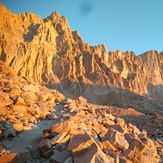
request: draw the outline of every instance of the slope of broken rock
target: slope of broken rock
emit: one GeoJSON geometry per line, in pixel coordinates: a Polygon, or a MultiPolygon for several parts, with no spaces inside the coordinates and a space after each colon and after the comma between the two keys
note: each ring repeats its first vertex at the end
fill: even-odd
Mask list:
{"type": "Polygon", "coordinates": [[[64,106],[64,110],[73,114],[62,121],[58,122],[54,124],[48,129],[44,131],[43,138],[38,145],[43,157],[49,158],[49,162],[56,162],[65,163],[71,160],[70,162],[78,163],[82,162],[89,163],[93,163],[97,162],[102,163],[133,162],[144,162],[157,163],[162,159],[162,152],[160,151],[160,147],[162,148],[163,143],[160,141],[155,142],[148,137],[145,130],[140,131],[138,128],[130,123],[126,123],[124,119],[113,116],[110,112],[115,109],[104,106],[100,106],[96,105],[88,104],[84,98],[80,97],[79,99],[73,100],[68,99],[64,106]],[[65,154],[64,159],[62,156],[65,154]]]}
{"type": "Polygon", "coordinates": [[[50,90],[37,84],[30,79],[26,77],[16,75],[15,71],[14,71],[4,63],[0,60],[0,137],[1,139],[6,138],[11,136],[12,137],[16,136],[16,133],[24,130],[28,130],[32,129],[37,128],[36,122],[41,118],[44,118],[50,114],[55,111],[53,107],[58,103],[64,99],[64,97],[62,94],[55,90],[50,90]]]}
{"type": "MultiPolygon", "coordinates": [[[[27,152],[25,156],[31,156],[26,160],[34,160],[36,161],[43,159],[39,157],[44,157],[44,162],[72,162],[88,162],[101,162],[112,163],[120,161],[123,162],[149,162],[151,161],[155,163],[163,159],[163,143],[157,135],[153,136],[145,131],[145,127],[150,130],[150,126],[160,129],[157,122],[149,121],[153,117],[137,111],[133,108],[128,108],[128,109],[112,106],[104,106],[87,103],[86,99],[80,97],[74,100],[70,99],[64,101],[59,105],[55,107],[56,112],[54,113],[55,117],[54,120],[42,122],[37,124],[39,128],[36,130],[24,132],[15,139],[3,141],[3,147],[5,147],[12,153],[16,151],[22,153],[17,149],[26,139],[26,141],[22,147],[27,152]],[[144,116],[144,120],[148,122],[151,126],[145,124],[142,126],[140,131],[136,126],[131,124],[133,117],[137,120],[133,124],[139,125],[142,119],[141,116],[144,116]],[[127,118],[127,123],[121,118],[117,118],[125,115],[127,118]],[[43,135],[41,134],[43,129],[43,135]],[[37,149],[37,145],[40,150],[37,149]]],[[[161,121],[163,120],[160,116],[161,121]]]]}

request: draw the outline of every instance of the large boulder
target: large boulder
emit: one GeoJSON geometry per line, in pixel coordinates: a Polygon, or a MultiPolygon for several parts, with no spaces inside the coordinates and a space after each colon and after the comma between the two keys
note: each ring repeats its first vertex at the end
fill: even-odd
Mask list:
{"type": "Polygon", "coordinates": [[[98,145],[89,134],[85,132],[84,134],[75,135],[70,141],[70,142],[67,149],[71,151],[73,153],[74,159],[74,163],[96,163],[94,162],[101,163],[111,163],[111,162],[106,156],[103,152],[98,145]]]}

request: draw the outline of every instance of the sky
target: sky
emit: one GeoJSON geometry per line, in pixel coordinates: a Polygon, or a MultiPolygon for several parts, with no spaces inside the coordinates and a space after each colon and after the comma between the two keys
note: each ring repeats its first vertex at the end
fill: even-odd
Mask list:
{"type": "Polygon", "coordinates": [[[120,50],[124,52],[128,50],[133,52],[138,55],[150,50],[156,50],[159,52],[163,51],[163,0],[45,0],[0,0],[10,11],[16,14],[25,12],[29,12],[34,13],[38,15],[42,18],[45,18],[55,11],[58,11],[61,16],[66,16],[70,27],[73,31],[78,30],[80,35],[84,41],[91,45],[105,44],[108,51],[120,50]]]}

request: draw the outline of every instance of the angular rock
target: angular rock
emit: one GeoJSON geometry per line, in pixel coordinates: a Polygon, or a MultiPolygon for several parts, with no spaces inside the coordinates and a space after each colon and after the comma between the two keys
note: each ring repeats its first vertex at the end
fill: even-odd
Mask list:
{"type": "Polygon", "coordinates": [[[50,158],[50,163],[55,162],[60,163],[64,163],[70,156],[70,152],[66,150],[60,151],[56,149],[54,149],[53,152],[54,153],[50,158]]]}
{"type": "Polygon", "coordinates": [[[87,149],[89,150],[83,152],[81,155],[74,156],[74,163],[84,163],[82,162],[91,163],[99,162],[102,163],[111,163],[114,161],[112,160],[107,158],[103,152],[102,151],[97,144],[92,144],[94,145],[90,146],[91,147],[87,149]]]}
{"type": "Polygon", "coordinates": [[[28,123],[36,124],[37,123],[37,119],[33,116],[29,116],[31,117],[28,117],[28,123]]]}
{"type": "Polygon", "coordinates": [[[130,123],[128,124],[128,128],[130,128],[134,134],[140,135],[141,133],[139,129],[135,126],[130,123]]]}
{"type": "Polygon", "coordinates": [[[40,151],[44,153],[45,152],[49,150],[52,146],[51,145],[51,141],[50,143],[49,139],[45,139],[41,140],[42,141],[38,144],[38,148],[40,149],[40,151]]]}
{"type": "Polygon", "coordinates": [[[130,143],[129,145],[129,149],[132,150],[136,149],[137,147],[137,151],[139,151],[144,150],[142,149],[146,146],[145,145],[142,141],[137,139],[133,139],[130,143]]]}
{"type": "Polygon", "coordinates": [[[13,124],[13,128],[17,131],[22,131],[24,128],[23,123],[20,122],[20,123],[13,124]]]}
{"type": "Polygon", "coordinates": [[[73,155],[78,155],[79,152],[79,154],[91,146],[94,142],[91,138],[87,133],[83,133],[85,134],[76,135],[73,137],[71,139],[67,149],[73,152],[75,154],[73,155]]]}
{"type": "Polygon", "coordinates": [[[17,106],[27,106],[23,98],[22,98],[18,96],[14,101],[14,105],[17,106]]]}
{"type": "MultiPolygon", "coordinates": [[[[19,154],[16,153],[12,153],[14,154],[5,155],[0,157],[0,162],[2,163],[13,162],[13,161],[17,156],[19,154]]],[[[15,161],[15,163],[16,163],[16,162],[15,161]]]]}
{"type": "Polygon", "coordinates": [[[9,105],[13,103],[13,101],[9,98],[8,94],[0,91],[0,107],[8,106],[9,105]]]}
{"type": "Polygon", "coordinates": [[[85,97],[80,96],[79,98],[78,96],[78,103],[82,105],[80,106],[85,106],[87,103],[87,99],[83,98],[85,97]]]}
{"type": "Polygon", "coordinates": [[[67,135],[67,133],[63,132],[64,133],[59,133],[59,134],[55,136],[51,139],[50,140],[52,146],[61,142],[67,135]]]}
{"type": "Polygon", "coordinates": [[[119,150],[126,149],[130,148],[129,147],[129,144],[122,134],[113,128],[109,128],[109,129],[104,138],[104,140],[108,140],[111,144],[113,144],[114,147],[119,150]]]}
{"type": "Polygon", "coordinates": [[[53,150],[55,149],[51,148],[45,152],[41,153],[41,157],[42,156],[45,158],[50,158],[53,154],[53,150]]]}
{"type": "Polygon", "coordinates": [[[107,128],[109,129],[112,128],[116,130],[124,135],[124,134],[128,132],[125,130],[125,128],[118,124],[114,124],[116,125],[111,125],[107,128]]]}
{"type": "Polygon", "coordinates": [[[50,120],[52,120],[58,118],[58,116],[56,114],[52,113],[51,113],[50,112],[46,114],[46,118],[50,120]]]}
{"type": "Polygon", "coordinates": [[[37,112],[35,108],[33,107],[27,107],[27,110],[28,114],[33,115],[35,115],[37,112]]]}
{"type": "Polygon", "coordinates": [[[115,123],[115,122],[109,119],[103,119],[102,121],[102,125],[106,127],[107,129],[110,125],[114,125],[115,123]]]}
{"type": "Polygon", "coordinates": [[[26,92],[21,94],[21,96],[24,100],[27,105],[30,106],[35,103],[36,103],[36,102],[38,99],[37,95],[32,91],[30,92],[26,92]]]}
{"type": "Polygon", "coordinates": [[[116,124],[119,124],[122,128],[125,124],[125,123],[124,119],[120,118],[116,118],[115,122],[116,120],[116,124]]]}
{"type": "Polygon", "coordinates": [[[25,116],[27,112],[27,107],[26,106],[16,105],[17,106],[13,106],[12,108],[14,112],[21,113],[25,116]]]}
{"type": "MultiPolygon", "coordinates": [[[[147,149],[146,151],[142,150],[141,149],[141,153],[146,153],[147,154],[149,158],[156,157],[158,156],[158,153],[153,141],[152,140],[148,138],[145,138],[142,140],[145,145],[147,149]]],[[[163,151],[163,148],[162,149],[163,151]]]]}
{"type": "Polygon", "coordinates": [[[38,85],[31,84],[27,84],[23,86],[22,90],[25,92],[39,92],[40,91],[38,85]]]}
{"type": "Polygon", "coordinates": [[[11,86],[11,91],[8,93],[10,98],[14,99],[15,97],[19,97],[21,94],[21,88],[20,90],[19,86],[15,86],[15,84],[12,88],[11,86]]]}
{"type": "Polygon", "coordinates": [[[50,93],[48,92],[44,93],[46,92],[40,91],[42,92],[39,91],[35,93],[38,97],[39,101],[43,101],[44,102],[48,100],[49,96],[50,93]]]}
{"type": "Polygon", "coordinates": [[[70,133],[74,132],[75,125],[74,124],[73,120],[69,119],[69,120],[61,122],[56,123],[52,125],[51,130],[51,135],[55,136],[57,132],[58,133],[70,133]]]}
{"type": "Polygon", "coordinates": [[[103,135],[107,133],[107,129],[99,123],[96,119],[92,119],[92,125],[94,130],[98,133],[103,133],[103,135]]]}
{"type": "Polygon", "coordinates": [[[108,141],[102,141],[101,144],[101,148],[104,149],[110,149],[114,151],[116,151],[116,148],[113,146],[115,145],[113,145],[108,141]]]}
{"type": "Polygon", "coordinates": [[[81,163],[85,162],[86,163],[90,162],[91,163],[97,162],[106,163],[104,162],[110,163],[110,162],[100,148],[94,140],[86,133],[84,134],[76,135],[71,139],[67,149],[73,152],[74,159],[74,163],[81,163]]]}

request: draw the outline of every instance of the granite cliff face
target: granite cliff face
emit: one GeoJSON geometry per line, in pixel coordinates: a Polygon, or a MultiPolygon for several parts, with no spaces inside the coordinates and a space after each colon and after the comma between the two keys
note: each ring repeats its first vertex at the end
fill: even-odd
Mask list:
{"type": "Polygon", "coordinates": [[[72,96],[77,96],[81,95],[86,97],[89,101],[99,103],[107,103],[108,97],[119,94],[127,94],[130,92],[158,99],[162,99],[163,67],[163,53],[152,50],[138,56],[137,56],[132,52],[128,51],[124,53],[118,50],[114,52],[107,52],[105,45],[91,46],[83,41],[78,32],[79,31],[71,31],[67,20],[64,16],[60,16],[58,12],[54,12],[45,19],[41,19],[38,15],[32,14],[28,12],[20,14],[13,14],[2,4],[0,4],[1,15],[0,16],[0,59],[16,71],[20,75],[32,78],[36,82],[52,88],[56,88],[67,95],[72,96]]]}

